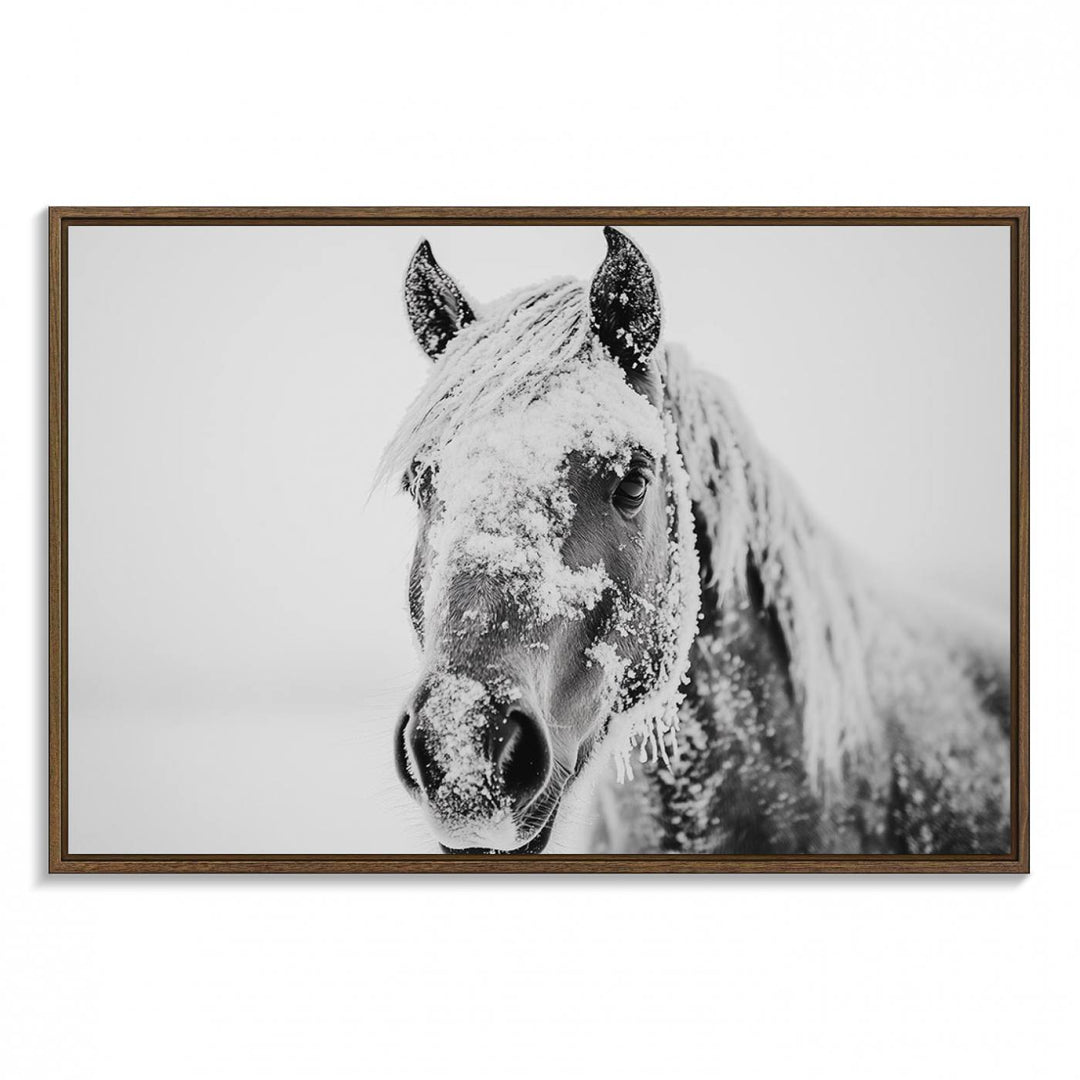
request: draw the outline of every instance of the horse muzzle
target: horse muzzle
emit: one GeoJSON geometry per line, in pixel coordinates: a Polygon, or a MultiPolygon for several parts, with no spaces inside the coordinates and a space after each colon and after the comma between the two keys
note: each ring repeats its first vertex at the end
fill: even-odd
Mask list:
{"type": "Polygon", "coordinates": [[[550,794],[554,755],[545,723],[519,697],[501,700],[483,685],[465,677],[442,673],[425,679],[395,731],[395,757],[401,781],[424,806],[439,843],[446,851],[535,853],[546,845],[558,799],[550,794]]]}

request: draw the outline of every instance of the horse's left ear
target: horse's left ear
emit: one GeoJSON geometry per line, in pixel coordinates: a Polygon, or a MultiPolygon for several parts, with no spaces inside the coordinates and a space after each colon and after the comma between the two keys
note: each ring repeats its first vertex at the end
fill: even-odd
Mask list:
{"type": "Polygon", "coordinates": [[[661,321],[659,296],[652,270],[636,245],[620,231],[608,226],[603,229],[608,248],[606,257],[593,278],[590,293],[591,322],[593,331],[609,355],[620,364],[632,386],[643,391],[651,373],[649,361],[660,339],[661,321]]]}
{"type": "Polygon", "coordinates": [[[406,274],[404,294],[407,311],[415,335],[420,345],[432,359],[436,360],[456,334],[475,319],[474,313],[455,282],[437,263],[427,240],[422,240],[413,255],[406,274]]]}

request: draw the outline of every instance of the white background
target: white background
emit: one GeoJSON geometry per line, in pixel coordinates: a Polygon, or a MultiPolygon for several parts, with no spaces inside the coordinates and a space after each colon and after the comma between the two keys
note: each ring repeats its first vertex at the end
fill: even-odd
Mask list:
{"type": "MultiPolygon", "coordinates": [[[[600,228],[590,227],[73,227],[68,238],[69,602],[69,849],[73,852],[438,852],[435,839],[395,775],[390,733],[419,670],[404,598],[416,527],[413,505],[393,484],[371,491],[380,455],[433,366],[414,341],[402,299],[402,273],[421,234],[477,303],[562,273],[587,282],[605,251],[600,228]]],[[[664,299],[665,340],[682,344],[699,368],[726,377],[758,436],[788,471],[820,519],[878,576],[975,607],[1007,638],[1009,562],[1009,230],[1004,227],[649,227],[630,229],[649,256],[664,299]]],[[[582,836],[562,819],[549,851],[581,851],[582,836]]]]}
{"type": "Polygon", "coordinates": [[[1,508],[0,815],[3,830],[0,1063],[16,1078],[405,1075],[714,1074],[765,1076],[1063,1076],[1075,1071],[1078,941],[1075,671],[1077,583],[1075,318],[1079,237],[1075,201],[1076,14],[1068,4],[907,3],[551,4],[517,9],[508,4],[286,5],[53,5],[7,11],[0,88],[4,103],[0,397],[1,508]],[[1033,207],[1033,873],[1028,880],[665,879],[48,880],[45,875],[45,217],[47,203],[218,204],[482,203],[747,204],[1030,203],[1033,207]]]}

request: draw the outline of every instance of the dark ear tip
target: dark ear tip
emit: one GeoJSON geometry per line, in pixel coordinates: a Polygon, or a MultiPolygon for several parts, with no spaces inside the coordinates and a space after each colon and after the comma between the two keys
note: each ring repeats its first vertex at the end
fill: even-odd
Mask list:
{"type": "Polygon", "coordinates": [[[429,241],[425,238],[420,241],[415,250],[412,257],[412,262],[422,259],[427,261],[431,261],[433,257],[432,250],[429,241]]]}
{"type": "Polygon", "coordinates": [[[620,231],[612,226],[603,226],[603,232],[610,252],[626,243],[628,238],[620,231]]]}

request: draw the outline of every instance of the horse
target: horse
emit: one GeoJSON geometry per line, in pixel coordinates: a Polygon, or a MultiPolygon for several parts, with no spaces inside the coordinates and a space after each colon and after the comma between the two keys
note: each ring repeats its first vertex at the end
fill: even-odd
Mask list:
{"type": "Polygon", "coordinates": [[[417,505],[418,527],[408,586],[408,606],[423,670],[393,731],[396,770],[446,853],[541,854],[564,816],[585,825],[579,844],[590,852],[712,854],[989,854],[1009,851],[1010,696],[1008,642],[995,627],[894,586],[861,562],[812,514],[791,479],[758,442],[725,381],[695,368],[681,346],[663,342],[660,291],[647,259],[625,232],[605,227],[606,255],[589,284],[567,277],[524,288],[484,307],[468,299],[422,240],[407,267],[403,299],[412,331],[435,367],[383,455],[379,475],[400,483],[417,505]]]}

